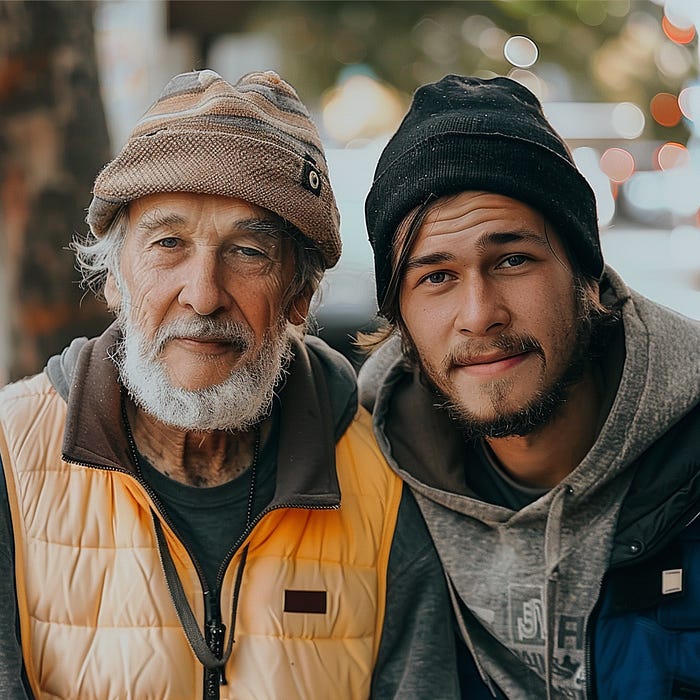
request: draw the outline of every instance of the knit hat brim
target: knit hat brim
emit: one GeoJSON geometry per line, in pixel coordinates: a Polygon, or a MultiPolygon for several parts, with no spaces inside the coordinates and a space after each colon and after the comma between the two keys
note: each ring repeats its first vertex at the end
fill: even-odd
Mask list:
{"type": "Polygon", "coordinates": [[[440,134],[417,144],[390,164],[391,177],[377,176],[366,201],[365,210],[370,241],[374,250],[376,280],[380,307],[389,282],[391,271],[391,248],[396,230],[409,212],[432,198],[445,196],[467,191],[486,191],[504,195],[528,204],[543,215],[576,257],[582,269],[598,279],[603,272],[603,260],[597,235],[597,220],[587,198],[580,197],[581,190],[589,191],[591,200],[595,197],[585,178],[565,159],[539,145],[497,134],[455,133],[440,134]],[[529,173],[528,183],[522,183],[513,173],[529,173]],[[523,167],[523,161],[528,161],[527,169],[523,167]],[[573,229],[577,235],[569,235],[573,229]]]}
{"type": "Polygon", "coordinates": [[[268,152],[262,158],[258,141],[237,135],[180,131],[174,134],[161,130],[155,134],[132,139],[122,151],[97,177],[87,220],[96,236],[103,235],[119,208],[130,201],[153,193],[184,192],[220,195],[239,198],[271,211],[293,224],[318,247],[329,267],[336,263],[340,254],[340,245],[336,237],[319,235],[325,230],[339,228],[339,217],[329,182],[321,183],[318,195],[300,185],[308,175],[309,162],[294,153],[272,144],[267,145],[268,152]],[[295,192],[295,198],[289,196],[290,190],[295,192]],[[150,176],[143,177],[146,168],[150,176]]]}
{"type": "Polygon", "coordinates": [[[421,86],[416,92],[408,112],[381,154],[365,207],[368,234],[374,251],[378,302],[383,308],[391,272],[392,246],[398,226],[412,210],[430,200],[466,191],[485,191],[504,195],[534,207],[553,227],[580,271],[591,278],[599,279],[603,271],[603,261],[599,239],[595,193],[577,168],[568,146],[547,120],[537,97],[523,85],[506,77],[487,79],[447,74],[441,81],[421,86]]]}
{"type": "Polygon", "coordinates": [[[119,209],[132,200],[153,193],[185,192],[220,195],[239,198],[271,211],[294,225],[322,255],[326,268],[335,265],[341,253],[339,230],[340,218],[329,178],[322,144],[317,129],[293,88],[271,71],[246,74],[235,84],[230,84],[213,71],[206,70],[176,75],[134,128],[125,146],[96,178],[87,217],[92,233],[97,237],[103,236],[119,209]]]}

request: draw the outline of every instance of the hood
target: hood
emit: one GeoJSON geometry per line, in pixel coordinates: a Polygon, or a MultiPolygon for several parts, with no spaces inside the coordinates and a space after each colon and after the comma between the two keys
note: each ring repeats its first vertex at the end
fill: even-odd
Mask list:
{"type": "Polygon", "coordinates": [[[560,697],[581,687],[588,666],[582,640],[571,647],[566,640],[571,629],[585,630],[611,561],[625,562],[617,551],[638,554],[646,547],[658,547],[697,506],[700,489],[697,456],[688,458],[687,445],[675,442],[660,463],[657,455],[663,443],[674,439],[700,400],[700,325],[631,292],[614,271],[607,267],[600,289],[622,304],[622,322],[603,364],[610,405],[596,441],[579,465],[557,486],[518,512],[482,501],[468,489],[464,474],[469,452],[460,433],[444,411],[436,410],[433,394],[418,372],[405,365],[398,337],[391,340],[366,362],[359,375],[361,401],[373,411],[374,432],[389,464],[413,490],[456,596],[455,612],[480,664],[509,697],[560,697]],[[684,477],[694,469],[693,488],[684,477]],[[626,507],[628,500],[640,508],[626,507]],[[537,619],[537,626],[524,624],[537,619]]]}
{"type": "MultiPolygon", "coordinates": [[[[616,394],[597,440],[584,461],[599,464],[629,464],[675,424],[700,400],[700,324],[649,300],[628,288],[614,270],[607,266],[604,279],[611,295],[623,301],[624,358],[616,394]]],[[[408,367],[402,356],[400,338],[393,337],[364,363],[359,376],[360,402],[375,414],[375,432],[394,469],[413,486],[464,494],[466,489],[460,466],[455,470],[454,463],[462,460],[463,440],[446,413],[435,409],[433,396],[418,370],[408,367]],[[407,459],[396,459],[402,455],[412,455],[407,459]]],[[[578,469],[570,476],[579,492],[601,478],[601,473],[591,470],[587,477],[578,469]]]]}

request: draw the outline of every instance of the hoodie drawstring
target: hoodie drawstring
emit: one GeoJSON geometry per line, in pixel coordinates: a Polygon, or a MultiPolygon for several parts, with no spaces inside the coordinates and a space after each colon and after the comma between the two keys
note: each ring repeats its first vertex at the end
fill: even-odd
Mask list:
{"type": "Polygon", "coordinates": [[[545,529],[544,546],[546,580],[543,605],[544,609],[545,667],[546,699],[552,700],[552,662],[554,650],[555,628],[555,616],[557,589],[559,578],[559,565],[562,557],[561,550],[561,525],[565,499],[571,488],[563,485],[554,496],[549,510],[545,529]]]}

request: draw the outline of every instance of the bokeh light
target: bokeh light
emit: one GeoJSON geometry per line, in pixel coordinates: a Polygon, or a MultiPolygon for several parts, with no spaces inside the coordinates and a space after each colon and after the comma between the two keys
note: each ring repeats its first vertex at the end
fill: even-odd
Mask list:
{"type": "Polygon", "coordinates": [[[508,34],[504,31],[494,26],[483,31],[480,35],[478,41],[478,46],[488,58],[499,60],[503,54],[503,49],[508,38],[508,34]]]}
{"type": "Polygon", "coordinates": [[[697,14],[698,5],[696,0],[665,0],[664,5],[664,17],[673,25],[682,29],[689,29],[693,24],[693,16],[697,14]]]}
{"type": "Polygon", "coordinates": [[[655,121],[662,126],[669,127],[674,127],[682,120],[682,114],[677,97],[669,93],[657,93],[650,102],[650,112],[655,121]]]}
{"type": "Polygon", "coordinates": [[[542,102],[546,99],[546,86],[540,78],[530,71],[523,69],[515,68],[508,73],[507,77],[525,86],[542,102]]]}
{"type": "Polygon", "coordinates": [[[664,41],[657,49],[655,57],[655,63],[659,70],[665,75],[671,78],[679,78],[687,74],[690,70],[692,65],[690,52],[682,46],[670,42],[664,41]]]}
{"type": "Polygon", "coordinates": [[[607,14],[613,17],[625,17],[629,14],[631,7],[631,0],[619,0],[616,2],[612,2],[606,3],[606,10],[607,14]]]}
{"type": "Polygon", "coordinates": [[[512,36],[506,42],[504,46],[504,56],[511,64],[519,68],[527,68],[533,65],[537,60],[539,53],[538,49],[534,41],[527,37],[523,36],[512,36]]]}
{"type": "Polygon", "coordinates": [[[600,158],[600,165],[601,169],[613,183],[622,183],[629,179],[634,172],[635,166],[635,162],[631,153],[624,149],[614,147],[606,150],[600,158]]]}
{"type": "Polygon", "coordinates": [[[656,166],[661,170],[668,170],[685,166],[689,164],[690,160],[690,155],[687,148],[681,144],[674,142],[667,142],[658,148],[655,153],[656,166]]]}
{"type": "Polygon", "coordinates": [[[432,62],[442,64],[450,64],[456,60],[458,53],[458,43],[445,25],[429,17],[425,17],[412,29],[411,36],[413,41],[432,62]]]}
{"type": "Polygon", "coordinates": [[[602,3],[592,2],[584,0],[584,1],[579,0],[576,4],[576,13],[581,21],[590,26],[599,26],[606,20],[607,13],[602,3]]]}
{"type": "Polygon", "coordinates": [[[468,16],[463,22],[460,31],[462,38],[469,43],[475,46],[479,46],[479,42],[481,34],[488,29],[494,28],[495,24],[489,17],[477,14],[468,16]]]}
{"type": "Polygon", "coordinates": [[[601,169],[599,156],[596,150],[587,146],[574,149],[572,155],[577,166],[593,189],[596,200],[599,226],[606,227],[611,223],[615,213],[615,204],[608,177],[601,169]]]}
{"type": "Polygon", "coordinates": [[[371,139],[394,130],[403,116],[404,106],[395,90],[379,82],[369,75],[355,74],[342,81],[338,86],[328,91],[323,97],[322,119],[324,127],[330,136],[341,143],[348,143],[357,139],[371,139]]]}
{"type": "Polygon", "coordinates": [[[700,193],[695,185],[695,178],[689,173],[687,168],[674,168],[664,171],[637,171],[625,186],[625,194],[632,207],[642,211],[655,212],[667,211],[681,217],[693,216],[700,206],[700,193]]]}
{"type": "Polygon", "coordinates": [[[679,108],[684,116],[691,121],[697,121],[700,116],[700,86],[691,86],[683,89],[679,95],[678,102],[679,108]]]}
{"type": "Polygon", "coordinates": [[[638,106],[632,103],[626,102],[622,102],[613,108],[612,119],[613,127],[622,138],[631,139],[635,139],[641,135],[645,126],[645,119],[644,114],[638,106]]]}
{"type": "Polygon", "coordinates": [[[691,42],[695,36],[695,29],[692,24],[688,27],[679,27],[672,23],[665,15],[662,20],[662,28],[667,37],[676,43],[681,44],[687,44],[691,42]]]}

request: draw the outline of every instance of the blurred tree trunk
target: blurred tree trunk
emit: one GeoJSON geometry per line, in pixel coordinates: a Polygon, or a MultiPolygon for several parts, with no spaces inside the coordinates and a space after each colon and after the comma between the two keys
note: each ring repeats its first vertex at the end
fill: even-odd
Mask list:
{"type": "Polygon", "coordinates": [[[84,220],[95,175],[109,157],[108,135],[99,89],[92,19],[92,2],[34,1],[0,1],[0,384],[40,370],[49,355],[57,352],[76,335],[92,335],[105,327],[108,318],[103,304],[79,290],[73,256],[67,246],[74,234],[86,232],[84,220]]]}

